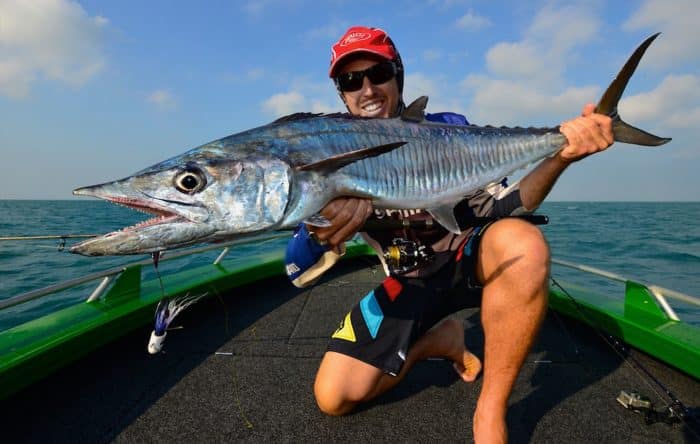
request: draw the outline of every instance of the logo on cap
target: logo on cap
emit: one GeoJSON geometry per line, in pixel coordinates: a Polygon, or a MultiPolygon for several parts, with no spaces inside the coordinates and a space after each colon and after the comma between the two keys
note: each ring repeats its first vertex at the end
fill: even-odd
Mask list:
{"type": "Polygon", "coordinates": [[[362,41],[371,38],[371,34],[363,32],[353,32],[347,36],[340,42],[340,46],[346,46],[356,42],[362,41]]]}

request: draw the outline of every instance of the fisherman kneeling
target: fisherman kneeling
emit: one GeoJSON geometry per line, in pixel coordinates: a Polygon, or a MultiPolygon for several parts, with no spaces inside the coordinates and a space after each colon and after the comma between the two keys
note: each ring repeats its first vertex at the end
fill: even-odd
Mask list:
{"type": "MultiPolygon", "coordinates": [[[[471,227],[458,234],[451,233],[436,223],[417,229],[379,230],[360,233],[367,242],[376,250],[388,276],[380,285],[364,297],[345,317],[331,338],[316,377],[314,392],[320,410],[331,415],[342,415],[352,410],[357,404],[374,398],[399,383],[417,361],[430,357],[443,357],[452,361],[459,376],[466,382],[474,381],[482,369],[482,361],[465,347],[463,323],[445,317],[464,308],[479,306],[485,335],[483,384],[474,415],[473,431],[476,442],[503,442],[507,441],[506,416],[507,404],[514,382],[535,339],[546,312],[550,253],[542,233],[532,224],[513,218],[506,218],[484,226],[471,227]],[[398,238],[430,251],[430,259],[404,269],[390,266],[385,258],[398,238]]],[[[404,69],[399,53],[388,35],[379,28],[351,27],[333,47],[329,74],[349,112],[362,117],[389,118],[399,116],[405,108],[402,96],[404,69]]],[[[544,160],[518,183],[508,186],[505,179],[467,196],[454,210],[457,219],[518,215],[532,212],[541,204],[559,176],[572,162],[609,147],[613,140],[610,117],[593,113],[593,105],[586,105],[581,116],[562,124],[560,129],[570,143],[557,154],[544,160]]],[[[349,197],[334,199],[319,213],[331,222],[329,228],[299,226],[287,248],[287,273],[296,286],[310,285],[335,263],[344,251],[344,242],[355,235],[368,219],[424,221],[432,218],[423,210],[374,211],[370,200],[349,197]]],[[[469,124],[463,116],[451,113],[426,114],[427,120],[458,125],[469,124]]]]}

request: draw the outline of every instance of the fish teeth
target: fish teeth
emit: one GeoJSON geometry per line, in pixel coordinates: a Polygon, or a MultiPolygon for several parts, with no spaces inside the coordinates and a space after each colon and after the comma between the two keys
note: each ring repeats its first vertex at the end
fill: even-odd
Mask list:
{"type": "Polygon", "coordinates": [[[156,216],[129,226],[123,228],[118,231],[125,232],[164,222],[168,219],[174,220],[179,218],[179,216],[161,209],[148,207],[135,199],[120,197],[113,197],[108,200],[114,204],[152,216],[156,216]]]}
{"type": "Polygon", "coordinates": [[[124,232],[141,228],[161,223],[167,220],[176,220],[180,217],[176,215],[160,215],[160,216],[142,221],[134,225],[119,230],[124,232]]]}

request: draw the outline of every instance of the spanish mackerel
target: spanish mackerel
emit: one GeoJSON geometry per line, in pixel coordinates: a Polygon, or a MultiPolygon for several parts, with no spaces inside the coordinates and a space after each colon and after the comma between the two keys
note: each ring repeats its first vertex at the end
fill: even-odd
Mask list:
{"type": "MultiPolygon", "coordinates": [[[[355,196],[371,199],[375,208],[411,209],[422,208],[430,212],[436,221],[452,232],[460,232],[452,209],[464,196],[560,150],[568,143],[558,128],[524,128],[460,126],[428,122],[423,117],[428,97],[421,97],[410,105],[400,117],[389,119],[366,119],[343,114],[326,115],[299,113],[279,119],[273,123],[219,139],[152,166],[122,180],[76,189],[73,194],[96,197],[159,216],[142,223],[74,245],[70,252],[91,256],[150,253],[199,243],[224,241],[269,230],[290,229],[303,221],[320,227],[329,223],[318,214],[326,203],[338,196],[355,196]]],[[[618,101],[645,51],[658,34],[654,34],[640,45],[602,96],[595,111],[612,117],[615,141],[657,147],[671,140],[652,135],[623,122],[617,114],[618,101]]]]}

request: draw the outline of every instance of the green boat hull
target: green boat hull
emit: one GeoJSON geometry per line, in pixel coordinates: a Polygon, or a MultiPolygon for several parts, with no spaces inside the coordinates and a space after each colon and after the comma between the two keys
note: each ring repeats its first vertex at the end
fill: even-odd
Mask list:
{"type": "MultiPolygon", "coordinates": [[[[279,244],[262,244],[254,254],[231,258],[220,264],[205,265],[163,276],[164,295],[157,280],[142,281],[141,264],[126,268],[103,297],[92,302],[80,303],[9,329],[0,333],[0,400],[10,395],[108,343],[135,330],[152,323],[155,307],[160,299],[185,294],[220,294],[230,292],[236,288],[266,278],[282,275],[284,250],[279,244]]],[[[634,282],[627,282],[625,298],[615,299],[594,293],[586,289],[567,284],[566,293],[558,289],[550,290],[550,308],[580,320],[639,349],[700,380],[700,329],[681,322],[670,320],[658,306],[647,288],[634,282]]],[[[373,256],[373,251],[363,242],[349,242],[346,257],[373,256]]],[[[146,350],[146,338],[144,337],[144,354],[146,350]]]]}

